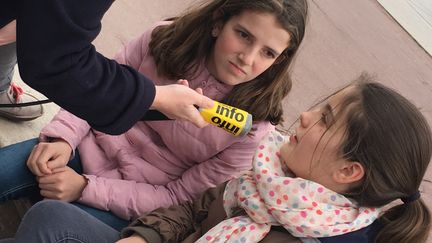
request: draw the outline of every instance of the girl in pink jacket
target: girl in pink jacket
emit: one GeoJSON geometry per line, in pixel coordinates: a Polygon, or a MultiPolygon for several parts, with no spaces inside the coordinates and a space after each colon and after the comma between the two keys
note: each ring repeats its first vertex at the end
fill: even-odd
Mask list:
{"type": "Polygon", "coordinates": [[[282,122],[282,100],[292,88],[288,70],[304,35],[307,7],[305,0],[288,1],[284,0],[261,1],[257,0],[216,0],[207,2],[168,22],[161,22],[128,44],[115,58],[118,62],[140,71],[159,85],[181,82],[211,98],[247,111],[252,115],[254,120],[252,133],[242,137],[236,137],[214,126],[199,128],[190,123],[176,120],[139,122],[124,134],[117,136],[108,135],[94,130],[83,120],[64,110],[60,111],[41,132],[38,143],[32,140],[0,149],[0,201],[32,195],[37,199],[39,193],[44,198],[61,200],[70,202],[77,201],[79,205],[115,228],[123,227],[132,219],[160,207],[166,207],[195,198],[208,188],[230,179],[251,168],[251,159],[258,143],[266,133],[282,122]],[[26,159],[29,172],[24,166],[26,159]],[[84,204],[101,210],[91,209],[84,204]],[[115,216],[104,211],[111,211],[115,216]]]}

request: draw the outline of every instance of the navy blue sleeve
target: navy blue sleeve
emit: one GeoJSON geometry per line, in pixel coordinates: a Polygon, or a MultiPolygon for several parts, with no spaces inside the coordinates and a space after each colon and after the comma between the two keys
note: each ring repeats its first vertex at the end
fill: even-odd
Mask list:
{"type": "Polygon", "coordinates": [[[14,0],[18,2],[16,9],[17,21],[17,55],[20,74],[24,82],[40,92],[68,111],[85,120],[95,129],[110,134],[119,134],[125,132],[144,116],[154,100],[155,90],[154,83],[134,69],[111,60],[98,53],[91,43],[99,33],[101,28],[101,19],[114,0],[14,0]]]}
{"type": "Polygon", "coordinates": [[[0,28],[1,28],[15,19],[16,13],[16,0],[3,0],[1,1],[0,2],[0,28]]]}

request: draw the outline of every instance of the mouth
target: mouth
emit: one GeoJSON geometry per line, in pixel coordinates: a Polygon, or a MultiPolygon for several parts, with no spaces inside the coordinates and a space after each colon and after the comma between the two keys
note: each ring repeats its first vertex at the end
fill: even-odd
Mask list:
{"type": "Polygon", "coordinates": [[[241,68],[239,66],[232,62],[229,62],[232,67],[239,73],[245,74],[246,76],[246,72],[241,68]]]}

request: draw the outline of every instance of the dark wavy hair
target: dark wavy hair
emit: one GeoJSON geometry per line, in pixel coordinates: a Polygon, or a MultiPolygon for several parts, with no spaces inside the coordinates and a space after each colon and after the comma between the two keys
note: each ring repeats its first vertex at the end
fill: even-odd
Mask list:
{"type": "Polygon", "coordinates": [[[172,19],[173,23],[154,29],[149,46],[157,67],[158,74],[172,79],[193,78],[201,61],[209,57],[215,43],[215,39],[211,34],[212,27],[217,23],[224,23],[232,17],[240,14],[246,10],[269,13],[273,14],[284,29],[290,33],[290,40],[289,47],[285,49],[272,66],[253,80],[234,86],[222,101],[228,104],[247,111],[253,115],[254,121],[270,121],[273,125],[280,124],[283,120],[282,99],[288,94],[292,86],[289,70],[290,65],[298,48],[304,37],[307,14],[307,4],[305,0],[213,0],[204,2],[180,16],[172,19]]]}
{"type": "MultiPolygon", "coordinates": [[[[416,194],[430,162],[432,154],[432,136],[430,127],[421,112],[409,101],[397,92],[379,83],[374,82],[368,74],[362,74],[357,80],[348,86],[348,91],[339,104],[336,118],[345,120],[346,127],[344,132],[345,141],[342,142],[340,155],[348,161],[356,161],[362,164],[365,170],[365,176],[359,184],[352,188],[344,195],[355,200],[359,206],[372,207],[381,207],[399,199],[406,198],[416,194]]],[[[431,215],[423,200],[420,198],[412,202],[396,205],[385,212],[378,219],[383,225],[374,242],[426,242],[431,225],[431,215]]]]}

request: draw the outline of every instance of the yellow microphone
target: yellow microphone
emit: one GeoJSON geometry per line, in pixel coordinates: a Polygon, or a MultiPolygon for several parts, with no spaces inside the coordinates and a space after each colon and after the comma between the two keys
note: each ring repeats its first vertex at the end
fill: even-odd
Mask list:
{"type": "Polygon", "coordinates": [[[236,136],[243,136],[249,133],[252,127],[252,115],[245,111],[222,103],[214,101],[214,106],[211,108],[198,108],[203,118],[209,123],[213,125],[223,129],[228,132],[236,136]]]}

